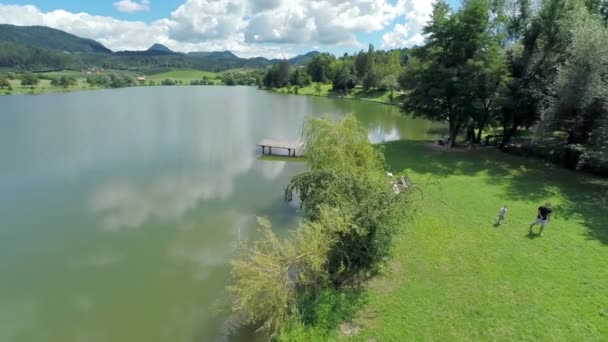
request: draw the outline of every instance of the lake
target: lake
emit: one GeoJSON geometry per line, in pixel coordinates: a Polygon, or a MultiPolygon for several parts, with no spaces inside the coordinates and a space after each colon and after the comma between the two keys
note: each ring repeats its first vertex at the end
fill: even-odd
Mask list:
{"type": "Polygon", "coordinates": [[[283,201],[283,189],[290,177],[304,170],[304,163],[260,160],[260,151],[254,144],[263,138],[298,139],[303,119],[310,115],[338,118],[352,111],[368,130],[373,143],[401,139],[424,139],[433,124],[401,115],[396,107],[357,101],[286,95],[244,87],[218,87],[147,87],[32,96],[3,96],[0,102],[0,341],[197,341],[234,340],[235,325],[222,310],[225,286],[229,279],[229,262],[237,243],[256,236],[256,215],[269,217],[278,233],[294,228],[297,222],[297,210],[283,201]]]}

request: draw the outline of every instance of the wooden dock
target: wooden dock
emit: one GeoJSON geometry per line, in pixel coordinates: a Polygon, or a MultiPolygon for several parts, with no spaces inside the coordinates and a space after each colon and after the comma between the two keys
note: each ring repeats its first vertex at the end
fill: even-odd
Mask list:
{"type": "Polygon", "coordinates": [[[272,148],[279,149],[283,149],[288,151],[288,156],[292,157],[296,157],[296,152],[298,151],[302,152],[303,148],[303,142],[298,140],[286,140],[268,139],[264,139],[255,145],[262,148],[262,154],[266,154],[266,148],[268,148],[268,155],[272,155],[272,148]]]}

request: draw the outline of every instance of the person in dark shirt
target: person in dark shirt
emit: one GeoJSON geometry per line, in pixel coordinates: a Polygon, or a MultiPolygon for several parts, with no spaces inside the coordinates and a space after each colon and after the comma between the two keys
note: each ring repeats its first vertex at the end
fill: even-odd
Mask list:
{"type": "Polygon", "coordinates": [[[543,236],[543,232],[550,218],[552,211],[550,203],[546,203],[545,205],[539,207],[538,209],[536,221],[530,225],[529,231],[531,235],[532,233],[532,228],[536,225],[540,225],[540,231],[539,235],[543,236]]]}

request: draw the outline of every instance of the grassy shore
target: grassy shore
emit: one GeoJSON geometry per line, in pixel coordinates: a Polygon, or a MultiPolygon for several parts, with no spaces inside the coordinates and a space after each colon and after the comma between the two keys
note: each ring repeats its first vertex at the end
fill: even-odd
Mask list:
{"type": "Polygon", "coordinates": [[[216,84],[221,84],[220,80],[216,79],[216,77],[221,76],[221,73],[217,73],[200,70],[190,69],[176,69],[156,74],[152,74],[146,75],[146,82],[153,81],[158,84],[165,79],[169,79],[173,80],[180,81],[185,85],[189,85],[191,81],[200,80],[205,77],[212,81],[216,84]]]}
{"type": "Polygon", "coordinates": [[[414,142],[397,142],[386,145],[386,159],[391,171],[396,174],[406,173],[420,185],[422,196],[413,194],[418,211],[413,222],[409,223],[396,245],[389,269],[371,282],[365,296],[365,303],[352,322],[358,332],[349,338],[337,333],[338,339],[360,341],[454,340],[505,340],[570,340],[601,341],[608,336],[608,194],[608,180],[579,174],[547,165],[535,160],[524,159],[489,150],[458,152],[433,151],[414,142]],[[528,234],[528,226],[534,220],[537,207],[546,201],[552,201],[554,213],[543,237],[528,234]],[[504,204],[510,209],[505,223],[498,227],[494,223],[499,208],[504,204]]]}
{"type": "MultiPolygon", "coordinates": [[[[317,96],[342,98],[366,101],[387,104],[391,104],[390,95],[391,91],[377,90],[365,90],[360,86],[355,87],[346,95],[340,92],[336,92],[332,91],[332,85],[330,84],[317,83],[310,84],[311,85],[297,89],[297,95],[317,96]]],[[[287,93],[296,94],[295,87],[283,87],[275,89],[273,90],[280,93],[287,93]]],[[[399,103],[402,95],[396,90],[393,94],[393,104],[399,103]]]]}
{"type": "Polygon", "coordinates": [[[69,87],[52,86],[50,80],[42,78],[36,86],[22,86],[20,80],[8,80],[13,90],[4,89],[0,89],[0,95],[15,95],[32,94],[57,93],[61,93],[86,90],[101,89],[98,87],[91,87],[86,81],[86,77],[77,77],[77,84],[69,87]]]}
{"type": "MultiPolygon", "coordinates": [[[[62,71],[58,72],[50,72],[37,75],[42,78],[36,86],[22,86],[20,79],[9,80],[12,90],[6,89],[0,89],[0,95],[44,94],[45,93],[61,93],[97,89],[102,89],[99,87],[92,87],[86,81],[87,74],[79,71],[62,71]],[[73,77],[78,81],[75,85],[67,87],[56,86],[52,86],[50,80],[44,78],[58,78],[62,76],[69,76],[73,77]]],[[[189,85],[191,81],[200,80],[204,77],[215,84],[222,84],[219,78],[223,73],[216,73],[192,69],[175,69],[159,73],[145,75],[147,81],[137,84],[141,86],[148,86],[152,80],[158,86],[164,79],[169,79],[173,81],[180,81],[184,85],[189,85]]],[[[132,72],[125,72],[135,77],[138,75],[132,72]]],[[[247,70],[230,70],[230,72],[238,72],[247,70]]],[[[106,71],[107,75],[115,71],[106,71]]],[[[116,71],[116,73],[126,73],[122,71],[116,71]]]]}

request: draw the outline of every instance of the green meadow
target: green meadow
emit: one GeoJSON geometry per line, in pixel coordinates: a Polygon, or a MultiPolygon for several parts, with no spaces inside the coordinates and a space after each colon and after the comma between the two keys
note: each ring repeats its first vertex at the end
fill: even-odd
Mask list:
{"type": "MultiPolygon", "coordinates": [[[[314,83],[309,86],[298,88],[296,93],[299,95],[318,96],[325,97],[334,97],[358,100],[381,103],[390,103],[390,91],[376,89],[370,90],[365,90],[360,86],[353,88],[347,95],[337,92],[332,91],[333,86],[332,84],[314,83]]],[[[288,93],[295,94],[295,87],[283,87],[274,89],[274,91],[281,93],[288,93]]],[[[394,91],[393,96],[394,103],[398,103],[403,95],[398,91],[394,91]]]]}
{"type": "Polygon", "coordinates": [[[370,281],[369,286],[356,300],[358,309],[340,313],[350,322],[326,336],[328,340],[363,341],[488,341],[605,341],[608,335],[608,180],[575,173],[547,165],[539,161],[515,157],[493,150],[477,150],[452,152],[430,149],[421,143],[401,141],[385,145],[386,160],[389,170],[396,174],[408,174],[419,186],[412,196],[413,220],[407,223],[395,246],[393,256],[385,271],[370,281]],[[537,207],[547,201],[552,202],[554,214],[542,238],[535,227],[533,235],[528,233],[528,227],[535,218],[537,207]],[[505,222],[499,226],[494,224],[500,207],[506,203],[509,211],[505,222]]]}

